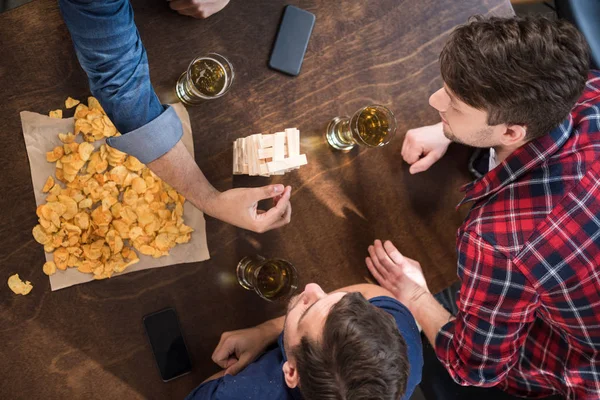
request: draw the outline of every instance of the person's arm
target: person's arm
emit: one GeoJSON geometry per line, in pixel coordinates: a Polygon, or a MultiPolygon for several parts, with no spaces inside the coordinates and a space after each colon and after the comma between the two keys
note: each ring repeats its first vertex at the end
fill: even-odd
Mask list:
{"type": "Polygon", "coordinates": [[[210,184],[181,141],[182,133],[181,123],[173,108],[161,104],[152,87],[149,76],[148,58],[133,19],[133,11],[128,0],[103,1],[83,0],[59,0],[61,11],[71,35],[80,64],[88,76],[91,92],[97,99],[122,135],[106,139],[109,145],[136,157],[160,177],[186,197],[195,206],[209,215],[245,229],[261,232],[282,226],[289,222],[291,217],[291,188],[284,189],[283,185],[272,185],[261,188],[235,189],[221,193],[210,184]],[[273,198],[276,205],[265,213],[257,208],[258,200],[273,198]]]}
{"type": "Polygon", "coordinates": [[[484,386],[493,386],[502,380],[518,360],[518,353],[525,340],[530,325],[534,319],[538,301],[536,292],[527,283],[525,278],[502,253],[478,236],[467,233],[462,236],[459,246],[459,268],[461,272],[462,286],[458,303],[459,311],[455,319],[437,302],[428,290],[419,263],[401,255],[391,242],[387,242],[382,246],[380,242],[369,248],[370,255],[366,265],[381,285],[388,288],[398,300],[407,306],[435,348],[436,354],[453,379],[461,385],[484,386]]]}
{"type": "Polygon", "coordinates": [[[437,124],[408,130],[402,145],[401,154],[404,160],[411,165],[409,172],[414,174],[425,171],[431,167],[436,162],[443,157],[447,150],[451,141],[444,135],[442,122],[437,124]]]}

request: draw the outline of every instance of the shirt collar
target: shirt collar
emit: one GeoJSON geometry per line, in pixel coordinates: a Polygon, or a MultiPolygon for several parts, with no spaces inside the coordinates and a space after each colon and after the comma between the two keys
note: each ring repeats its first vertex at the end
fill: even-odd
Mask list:
{"type": "Polygon", "coordinates": [[[475,201],[494,193],[498,191],[518,178],[528,171],[541,164],[559,150],[571,135],[573,128],[573,119],[571,114],[557,127],[545,135],[531,141],[517,149],[505,159],[502,163],[479,179],[464,185],[460,190],[465,193],[465,197],[457,206],[457,208],[468,202],[475,201]]]}

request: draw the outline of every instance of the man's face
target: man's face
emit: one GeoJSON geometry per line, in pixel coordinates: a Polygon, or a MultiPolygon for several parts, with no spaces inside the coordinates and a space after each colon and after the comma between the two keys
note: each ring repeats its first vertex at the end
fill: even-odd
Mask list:
{"type": "Polygon", "coordinates": [[[445,86],[430,96],[429,103],[432,107],[439,111],[442,120],[444,133],[446,137],[454,142],[482,148],[497,146],[501,144],[500,139],[506,128],[504,125],[491,126],[487,124],[488,116],[487,112],[480,110],[474,108],[461,101],[445,86]]]}
{"type": "Polygon", "coordinates": [[[333,305],[337,303],[347,293],[343,292],[339,292],[331,294],[326,294],[319,285],[312,283],[305,286],[304,292],[292,298],[289,303],[284,328],[284,341],[286,353],[290,357],[290,349],[298,345],[304,336],[316,341],[320,340],[322,334],[325,321],[333,305]]]}

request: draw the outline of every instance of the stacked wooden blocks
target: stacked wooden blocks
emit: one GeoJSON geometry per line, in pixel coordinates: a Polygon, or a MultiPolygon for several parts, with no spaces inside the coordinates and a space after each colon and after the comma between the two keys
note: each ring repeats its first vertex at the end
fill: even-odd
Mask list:
{"type": "Polygon", "coordinates": [[[294,128],[289,128],[282,132],[278,132],[274,134],[257,134],[242,138],[237,139],[234,143],[233,152],[233,175],[246,174],[252,176],[261,176],[282,175],[292,170],[299,169],[300,166],[307,164],[307,159],[305,154],[300,154],[300,133],[298,129],[294,128]]]}

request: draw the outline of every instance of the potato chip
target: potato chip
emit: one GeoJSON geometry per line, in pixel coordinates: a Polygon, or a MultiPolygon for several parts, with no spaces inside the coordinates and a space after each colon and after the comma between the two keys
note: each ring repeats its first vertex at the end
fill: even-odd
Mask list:
{"type": "Polygon", "coordinates": [[[66,210],[62,217],[66,219],[67,220],[72,219],[77,213],[79,211],[77,202],[70,197],[63,195],[59,195],[58,198],[59,198],[59,202],[65,206],[66,206],[66,210]]]}
{"type": "Polygon", "coordinates": [[[74,135],[71,133],[63,134],[65,133],[59,133],[58,136],[60,141],[66,144],[74,143],[75,141],[75,135],[74,135]]]}
{"type": "Polygon", "coordinates": [[[91,214],[92,220],[96,225],[101,226],[107,226],[112,220],[112,215],[109,210],[105,211],[102,207],[97,207],[91,214]]]}
{"type": "Polygon", "coordinates": [[[61,270],[66,270],[67,268],[67,263],[69,255],[69,254],[66,248],[62,247],[60,247],[53,252],[54,260],[54,262],[57,268],[61,270]]]}
{"type": "Polygon", "coordinates": [[[125,179],[128,174],[127,168],[122,165],[120,165],[113,168],[112,169],[109,173],[109,179],[115,182],[119,185],[122,185],[125,179]]]}
{"type": "Polygon", "coordinates": [[[145,166],[145,165],[140,162],[136,157],[129,155],[131,156],[128,156],[124,164],[126,168],[130,170],[130,171],[137,172],[141,171],[145,166]]]}
{"type": "Polygon", "coordinates": [[[51,151],[46,153],[46,158],[48,162],[55,162],[59,160],[64,154],[64,150],[62,146],[57,146],[51,151]]]}
{"type": "Polygon", "coordinates": [[[52,118],[61,119],[62,117],[62,110],[60,109],[56,109],[58,110],[50,111],[49,113],[49,117],[52,118]]]}
{"type": "Polygon", "coordinates": [[[148,245],[141,245],[139,249],[142,254],[147,255],[153,256],[156,252],[156,250],[155,248],[148,245]]]}
{"type": "Polygon", "coordinates": [[[80,209],[90,208],[92,205],[92,199],[88,198],[81,200],[78,205],[80,209]]]}
{"type": "Polygon", "coordinates": [[[72,97],[68,97],[65,101],[65,108],[69,109],[74,107],[81,103],[79,102],[81,101],[71,98],[72,97]]]}
{"type": "Polygon", "coordinates": [[[55,184],[55,182],[52,176],[49,176],[46,181],[43,187],[42,192],[44,193],[48,193],[52,188],[55,184]]]}
{"type": "Polygon", "coordinates": [[[115,230],[110,230],[106,235],[106,241],[110,249],[113,253],[120,253],[123,248],[123,243],[122,239],[115,230]]]}
{"type": "Polygon", "coordinates": [[[51,237],[48,234],[42,227],[41,225],[37,225],[33,228],[32,233],[33,235],[35,240],[39,243],[43,245],[45,245],[51,241],[51,237]]]}
{"type": "Polygon", "coordinates": [[[11,290],[16,294],[26,295],[29,294],[33,287],[29,281],[23,282],[20,278],[18,274],[14,274],[8,278],[8,285],[11,290]]]}
{"type": "Polygon", "coordinates": [[[94,147],[91,143],[84,142],[80,144],[78,149],[78,153],[82,161],[84,162],[88,161],[90,157],[92,152],[94,151],[94,147]]]}
{"type": "Polygon", "coordinates": [[[89,98],[88,96],[88,106],[90,109],[94,109],[102,112],[103,115],[105,113],[104,110],[98,101],[95,97],[90,96],[89,98]]]}
{"type": "Polygon", "coordinates": [[[49,276],[54,274],[55,273],[57,268],[55,263],[53,261],[49,261],[43,264],[43,272],[47,275],[49,276]]]}
{"type": "Polygon", "coordinates": [[[131,186],[134,191],[139,194],[143,194],[147,189],[147,187],[146,183],[143,178],[138,177],[133,179],[131,186]]]}

